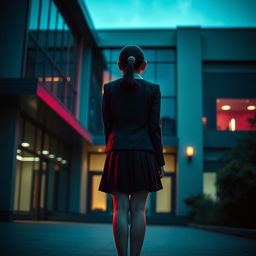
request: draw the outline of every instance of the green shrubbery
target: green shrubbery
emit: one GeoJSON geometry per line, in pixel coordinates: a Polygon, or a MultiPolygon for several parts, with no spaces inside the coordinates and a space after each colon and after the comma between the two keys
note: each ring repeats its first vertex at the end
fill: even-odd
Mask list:
{"type": "Polygon", "coordinates": [[[241,227],[252,227],[256,228],[256,206],[255,208],[256,200],[256,132],[252,130],[245,138],[241,139],[235,147],[226,155],[222,159],[224,163],[223,167],[218,170],[216,178],[217,195],[217,199],[216,201],[207,195],[199,194],[184,200],[187,206],[189,206],[191,210],[187,216],[195,223],[210,224],[225,225],[241,227]]]}

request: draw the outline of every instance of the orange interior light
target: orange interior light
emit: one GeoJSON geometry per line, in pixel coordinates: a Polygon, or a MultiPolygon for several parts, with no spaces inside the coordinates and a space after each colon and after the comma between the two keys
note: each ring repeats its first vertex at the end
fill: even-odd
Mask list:
{"type": "Polygon", "coordinates": [[[191,146],[187,146],[186,149],[186,154],[189,158],[190,157],[194,155],[194,148],[191,146]]]}

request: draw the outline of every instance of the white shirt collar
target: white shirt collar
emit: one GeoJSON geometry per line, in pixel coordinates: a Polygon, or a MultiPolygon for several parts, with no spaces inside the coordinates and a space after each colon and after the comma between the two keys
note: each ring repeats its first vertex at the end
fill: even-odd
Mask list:
{"type": "Polygon", "coordinates": [[[143,79],[143,77],[139,74],[135,72],[134,73],[134,79],[143,79]]]}

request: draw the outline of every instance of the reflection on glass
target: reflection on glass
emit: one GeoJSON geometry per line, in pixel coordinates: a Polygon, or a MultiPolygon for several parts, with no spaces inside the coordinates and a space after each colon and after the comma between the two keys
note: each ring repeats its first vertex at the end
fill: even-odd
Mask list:
{"type": "Polygon", "coordinates": [[[155,49],[143,49],[142,47],[144,54],[145,58],[147,61],[148,62],[152,62],[156,60],[155,49]]]}
{"type": "Polygon", "coordinates": [[[160,64],[156,65],[157,75],[157,82],[160,86],[161,94],[163,96],[175,96],[175,64],[173,63],[167,63],[163,64],[159,63],[160,64]]]}
{"type": "Polygon", "coordinates": [[[156,52],[156,61],[160,62],[161,61],[175,61],[176,57],[175,56],[175,50],[173,49],[157,49],[156,52]]]}
{"type": "Polygon", "coordinates": [[[108,67],[109,65],[110,80],[110,81],[118,79],[122,77],[123,75],[122,71],[119,68],[116,64],[109,64],[108,67]]]}
{"type": "Polygon", "coordinates": [[[172,211],[171,206],[171,181],[172,177],[168,176],[161,178],[163,189],[160,190],[156,192],[156,212],[159,213],[167,213],[172,211]]]}
{"type": "Polygon", "coordinates": [[[34,149],[34,143],[35,133],[35,129],[34,125],[27,121],[25,121],[25,128],[24,135],[21,146],[22,144],[25,147],[27,147],[31,149],[34,149]]]}
{"type": "Polygon", "coordinates": [[[106,193],[102,193],[101,191],[98,191],[99,183],[100,185],[101,175],[93,175],[92,178],[92,199],[91,210],[96,211],[106,211],[106,193]]]}
{"type": "Polygon", "coordinates": [[[42,130],[40,128],[36,128],[36,144],[35,149],[36,153],[40,154],[41,153],[42,143],[42,130]]]}
{"type": "Polygon", "coordinates": [[[32,161],[35,159],[35,155],[31,154],[27,152],[21,151],[19,154],[21,157],[19,161],[17,158],[16,165],[15,190],[14,195],[14,210],[19,211],[30,211],[31,201],[32,203],[34,193],[33,193],[32,189],[33,185],[32,180],[33,182],[33,173],[38,167],[38,162],[32,161]],[[28,160],[28,159],[31,161],[23,161],[23,157],[24,158],[28,160]]]}
{"type": "Polygon", "coordinates": [[[156,82],[155,75],[155,64],[148,63],[145,69],[141,75],[142,75],[143,79],[145,79],[155,83],[156,82]]]}
{"type": "Polygon", "coordinates": [[[163,98],[161,100],[161,117],[169,117],[171,119],[175,119],[175,99],[163,98]]]}

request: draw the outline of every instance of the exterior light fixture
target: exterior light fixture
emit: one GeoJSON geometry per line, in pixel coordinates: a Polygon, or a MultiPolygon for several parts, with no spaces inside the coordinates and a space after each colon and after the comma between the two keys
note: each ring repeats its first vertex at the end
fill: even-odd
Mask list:
{"type": "Polygon", "coordinates": [[[194,147],[190,146],[187,146],[186,149],[186,153],[189,163],[192,159],[193,154],[194,156],[194,147]]]}

